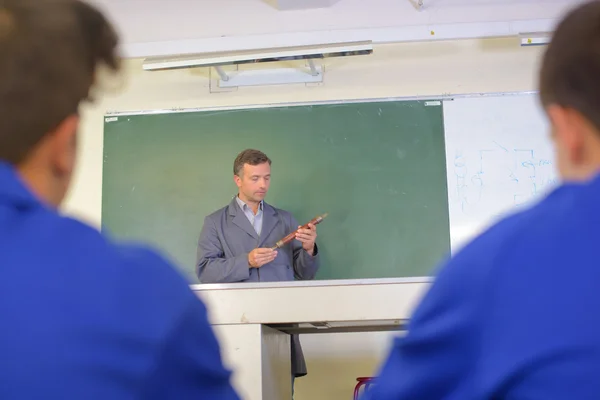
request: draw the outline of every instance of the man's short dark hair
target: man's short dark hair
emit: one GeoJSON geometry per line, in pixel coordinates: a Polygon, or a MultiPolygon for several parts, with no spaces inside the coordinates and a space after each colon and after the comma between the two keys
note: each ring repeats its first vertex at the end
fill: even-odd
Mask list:
{"type": "Polygon", "coordinates": [[[557,27],[551,42],[543,58],[539,84],[541,102],[544,107],[553,104],[576,110],[592,123],[600,131],[600,1],[595,0],[579,6],[570,11],[557,27]]]}
{"type": "Polygon", "coordinates": [[[258,150],[252,149],[247,149],[239,153],[234,162],[233,168],[234,174],[239,177],[244,164],[248,164],[254,166],[259,165],[265,163],[269,163],[271,166],[271,160],[262,152],[258,150]]]}
{"type": "Polygon", "coordinates": [[[13,164],[21,163],[44,136],[55,128],[70,115],[77,114],[80,102],[90,99],[90,91],[97,78],[97,66],[102,63],[115,72],[120,67],[116,51],[118,37],[111,25],[97,9],[79,0],[0,0],[0,159],[13,164]]]}

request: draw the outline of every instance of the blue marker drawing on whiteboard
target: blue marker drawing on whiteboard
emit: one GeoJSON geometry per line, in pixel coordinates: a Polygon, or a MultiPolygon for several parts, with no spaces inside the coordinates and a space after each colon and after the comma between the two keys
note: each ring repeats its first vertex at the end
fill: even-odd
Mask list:
{"type": "Polygon", "coordinates": [[[459,152],[454,159],[454,171],[456,178],[456,194],[461,206],[462,211],[465,211],[469,204],[477,203],[480,199],[482,182],[477,173],[469,178],[468,173],[468,169],[465,158],[459,152]]]}
{"type": "Polygon", "coordinates": [[[512,148],[494,140],[491,146],[477,151],[477,159],[467,159],[461,150],[457,151],[454,158],[455,196],[462,211],[467,214],[477,209],[477,205],[483,201],[497,203],[501,202],[512,203],[512,207],[518,207],[540,196],[546,189],[557,184],[552,161],[545,159],[538,159],[534,149],[522,148],[512,148]]]}

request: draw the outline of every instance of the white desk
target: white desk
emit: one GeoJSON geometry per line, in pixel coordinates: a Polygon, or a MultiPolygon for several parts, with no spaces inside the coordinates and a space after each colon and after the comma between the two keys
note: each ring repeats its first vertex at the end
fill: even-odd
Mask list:
{"type": "Polygon", "coordinates": [[[431,278],[412,278],[408,279],[393,279],[309,281],[265,283],[211,284],[192,285],[192,288],[207,305],[209,309],[210,320],[221,343],[224,360],[234,371],[233,383],[245,400],[286,400],[291,398],[290,355],[289,333],[353,332],[391,330],[402,329],[417,302],[431,282],[431,278]]]}

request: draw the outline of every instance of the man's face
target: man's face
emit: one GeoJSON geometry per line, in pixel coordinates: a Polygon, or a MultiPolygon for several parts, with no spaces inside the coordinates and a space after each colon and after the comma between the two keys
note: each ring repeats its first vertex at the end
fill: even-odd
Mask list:
{"type": "Polygon", "coordinates": [[[234,176],[234,180],[245,200],[258,203],[264,199],[268,191],[270,184],[271,171],[270,164],[267,162],[255,165],[244,164],[239,176],[234,176]]]}

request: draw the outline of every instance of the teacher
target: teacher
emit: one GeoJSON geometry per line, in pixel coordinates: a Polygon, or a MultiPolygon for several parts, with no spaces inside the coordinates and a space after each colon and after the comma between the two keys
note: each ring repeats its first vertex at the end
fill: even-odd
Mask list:
{"type": "MultiPolygon", "coordinates": [[[[315,225],[309,224],[307,229],[299,229],[295,240],[277,250],[270,249],[277,241],[296,229],[299,225],[291,213],[271,206],[264,201],[270,185],[271,177],[271,160],[262,152],[251,148],[241,152],[236,158],[233,165],[234,181],[238,188],[238,193],[227,206],[205,217],[198,243],[197,258],[197,274],[200,281],[204,283],[266,282],[302,280],[309,280],[314,278],[319,267],[319,256],[316,242],[317,232],[315,225]]],[[[307,375],[305,362],[298,336],[292,334],[292,378],[307,375]]]]}

